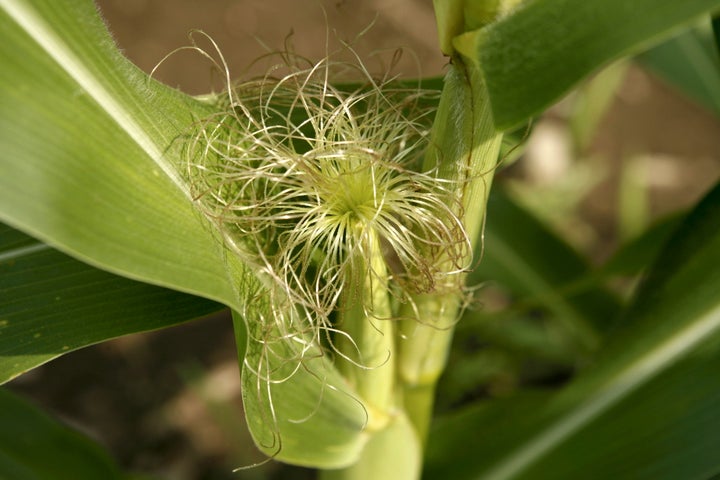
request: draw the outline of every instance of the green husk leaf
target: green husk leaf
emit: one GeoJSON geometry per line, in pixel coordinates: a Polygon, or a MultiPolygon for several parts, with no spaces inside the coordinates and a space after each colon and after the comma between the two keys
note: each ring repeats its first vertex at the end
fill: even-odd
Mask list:
{"type": "MultiPolygon", "coordinates": [[[[238,335],[237,340],[240,358],[245,358],[242,370],[243,399],[249,430],[256,444],[267,455],[289,463],[320,468],[342,468],[350,465],[358,459],[368,436],[363,430],[367,420],[367,413],[361,401],[354,395],[327,355],[315,348],[305,353],[306,358],[301,364],[294,360],[265,364],[268,358],[292,358],[296,353],[290,344],[282,343],[272,346],[272,352],[265,351],[262,344],[238,335]],[[273,381],[268,383],[267,377],[271,377],[273,381]]],[[[243,331],[244,318],[236,312],[232,312],[237,332],[243,331]]]]}
{"type": "Polygon", "coordinates": [[[415,430],[404,413],[399,413],[385,429],[372,436],[365,447],[362,460],[349,468],[341,470],[327,470],[321,473],[320,480],[364,480],[368,479],[383,480],[410,479],[419,477],[421,464],[421,447],[415,430]],[[388,452],[393,452],[392,457],[388,456],[388,452]],[[390,457],[393,461],[386,461],[390,457]]]}

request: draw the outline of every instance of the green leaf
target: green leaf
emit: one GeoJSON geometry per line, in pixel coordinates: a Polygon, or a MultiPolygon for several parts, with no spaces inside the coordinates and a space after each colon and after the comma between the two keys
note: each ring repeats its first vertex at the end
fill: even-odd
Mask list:
{"type": "MultiPolygon", "coordinates": [[[[516,309],[512,307],[497,313],[469,312],[464,315],[455,332],[458,346],[450,354],[457,359],[450,368],[461,367],[469,360],[470,365],[474,363],[473,354],[478,353],[476,343],[478,339],[502,350],[517,360],[530,359],[536,362],[540,359],[553,363],[573,366],[578,360],[578,349],[572,338],[552,316],[545,317],[537,310],[516,309]],[[463,353],[463,344],[472,346],[465,348],[463,353]]],[[[455,371],[446,374],[455,377],[455,371]]],[[[587,352],[581,352],[583,356],[587,356],[587,352]]]]}
{"type": "Polygon", "coordinates": [[[521,401],[476,407],[461,416],[464,432],[482,431],[482,435],[463,434],[456,419],[441,424],[429,452],[428,478],[442,473],[443,478],[522,479],[570,478],[599,479],[615,478],[650,479],[707,478],[720,469],[720,458],[716,455],[720,437],[720,394],[720,295],[720,222],[720,183],[691,213],[663,251],[625,316],[625,320],[593,367],[589,368],[559,394],[529,403],[521,401]],[[481,423],[498,415],[503,417],[494,423],[481,423]],[[472,447],[463,447],[463,440],[472,447]]]}
{"type": "Polygon", "coordinates": [[[573,100],[571,113],[569,121],[576,152],[583,154],[588,151],[591,142],[594,138],[598,128],[606,113],[612,105],[614,100],[630,66],[630,61],[617,61],[601,71],[579,87],[573,100]]]}
{"type": "Polygon", "coordinates": [[[720,58],[711,32],[697,28],[693,28],[639,55],[638,60],[648,69],[678,88],[687,95],[702,105],[720,115],[720,58]]]}
{"type": "MultiPolygon", "coordinates": [[[[182,138],[190,133],[193,122],[208,115],[211,106],[151,80],[119,54],[90,0],[0,0],[0,219],[82,261],[120,275],[217,300],[245,313],[235,328],[244,354],[246,324],[261,329],[269,314],[255,301],[265,293],[259,281],[235,255],[229,254],[215,229],[195,210],[188,188],[177,171],[182,138]]],[[[275,433],[271,417],[247,415],[252,429],[279,434],[283,447],[271,451],[280,460],[316,466],[348,463],[362,446],[365,412],[326,358],[302,366],[292,378],[278,386],[274,414],[284,422],[275,433]],[[335,422],[338,411],[348,424],[329,433],[329,419],[335,422]],[[323,432],[336,443],[332,446],[306,440],[320,438],[323,432]],[[287,420],[301,420],[294,413],[302,406],[304,418],[295,425],[287,420]],[[324,407],[318,413],[307,406],[324,407]]],[[[154,306],[144,289],[132,295],[149,306],[127,330],[113,314],[105,325],[96,300],[86,298],[87,324],[73,323],[75,330],[63,331],[63,323],[49,323],[53,318],[32,318],[37,305],[24,314],[22,327],[11,318],[7,327],[22,329],[21,349],[10,354],[34,354],[24,364],[11,360],[6,374],[13,375],[60,352],[117,334],[161,326],[162,320],[146,316],[154,306]],[[43,337],[53,338],[53,344],[43,344],[43,337]]],[[[250,355],[262,355],[262,348],[254,341],[247,350],[250,355]]],[[[273,358],[267,368],[277,372],[286,367],[273,358]]],[[[48,289],[46,312],[55,299],[48,289]]],[[[58,258],[39,258],[42,262],[62,261],[58,258]]],[[[252,383],[246,368],[242,381],[252,383]]],[[[269,403],[259,402],[258,409],[269,409],[269,403]]],[[[67,310],[82,319],[78,310],[67,310]]],[[[104,300],[115,306],[118,300],[104,300]]],[[[14,303],[2,301],[10,309],[14,303]]],[[[87,275],[100,275],[86,270],[87,275]]]]}
{"type": "Polygon", "coordinates": [[[81,347],[126,334],[170,326],[219,311],[224,307],[212,301],[130,280],[99,270],[71,258],[15,230],[0,224],[0,333],[0,384],[56,357],[81,347]]]}
{"type": "Polygon", "coordinates": [[[541,306],[548,309],[588,351],[598,346],[601,333],[609,329],[620,308],[619,299],[601,288],[580,284],[590,271],[588,262],[568,245],[551,232],[531,214],[514,203],[501,188],[496,187],[489,196],[487,221],[485,227],[481,261],[470,277],[470,284],[489,282],[497,283],[522,299],[529,308],[541,306]]]}
{"type": "Polygon", "coordinates": [[[644,232],[637,237],[623,244],[596,273],[597,276],[633,275],[638,274],[653,263],[661,252],[664,245],[682,222],[685,216],[685,212],[673,214],[657,221],[644,232]]]}
{"type": "Polygon", "coordinates": [[[5,389],[0,387],[0,467],[0,478],[16,480],[109,480],[125,478],[106,453],[99,446],[80,434],[58,423],[5,389]]]}
{"type": "Polygon", "coordinates": [[[125,276],[200,295],[230,304],[237,301],[224,266],[222,245],[194,209],[187,189],[173,165],[180,138],[207,107],[187,96],[151,80],[119,54],[90,1],[2,0],[0,4],[0,143],[0,219],[85,262],[125,276]]]}
{"type": "Polygon", "coordinates": [[[502,167],[506,167],[514,163],[523,154],[525,145],[532,132],[532,123],[529,122],[509,131],[504,132],[499,156],[498,165],[502,167]]]}
{"type": "Polygon", "coordinates": [[[498,129],[507,129],[538,113],[574,86],[579,80],[613,60],[646,47],[677,27],[720,6],[720,0],[537,0],[526,3],[500,20],[485,27],[456,37],[453,43],[457,51],[477,62],[483,74],[490,97],[495,124],[498,129]]]}
{"type": "Polygon", "coordinates": [[[508,398],[481,401],[447,415],[437,417],[433,422],[424,467],[423,480],[439,480],[450,478],[454,480],[481,479],[484,466],[496,458],[499,452],[491,445],[495,440],[506,441],[505,437],[516,437],[516,432],[526,430],[533,426],[533,416],[528,414],[546,403],[551,396],[549,392],[537,391],[524,391],[508,398]]]}

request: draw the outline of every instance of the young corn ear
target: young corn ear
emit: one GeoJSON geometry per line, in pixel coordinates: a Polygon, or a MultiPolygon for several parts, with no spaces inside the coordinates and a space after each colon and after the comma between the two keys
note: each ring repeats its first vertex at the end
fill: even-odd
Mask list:
{"type": "MultiPolygon", "coordinates": [[[[457,185],[439,178],[435,170],[423,170],[423,157],[429,141],[429,131],[438,93],[398,86],[390,79],[375,80],[362,65],[337,64],[327,59],[311,65],[285,52],[283,66],[263,78],[235,85],[217,104],[217,112],[198,122],[185,147],[184,170],[199,210],[216,225],[230,251],[255,267],[266,283],[271,312],[261,318],[247,318],[250,340],[259,354],[246,357],[246,367],[258,380],[258,394],[272,404],[272,396],[263,392],[260,385],[284,382],[302,368],[304,362],[320,354],[330,354],[368,412],[368,429],[381,430],[398,407],[394,353],[399,306],[418,294],[462,291],[462,277],[471,247],[458,213],[457,185]],[[327,82],[336,70],[355,71],[362,81],[351,88],[335,87],[327,82]]],[[[271,406],[268,421],[277,423],[276,412],[271,406]]]]}

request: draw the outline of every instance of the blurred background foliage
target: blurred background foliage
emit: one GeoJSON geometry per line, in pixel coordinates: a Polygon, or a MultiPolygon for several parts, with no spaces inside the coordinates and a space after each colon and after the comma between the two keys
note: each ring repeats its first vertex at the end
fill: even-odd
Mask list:
{"type": "MultiPolygon", "coordinates": [[[[514,395],[527,389],[547,390],[564,384],[589,363],[603,343],[646,268],[661,253],[661,247],[688,211],[720,178],[720,61],[709,24],[701,24],[637,57],[617,62],[587,81],[534,122],[508,136],[504,157],[489,203],[487,226],[471,284],[478,289],[458,325],[448,369],[440,384],[436,410],[441,417],[479,399],[509,399],[523,403],[527,397],[514,395]]],[[[223,313],[201,321],[153,333],[125,337],[67,355],[12,381],[9,386],[108,447],[123,469],[174,479],[273,478],[312,478],[312,472],[270,462],[232,474],[231,468],[264,462],[247,435],[241,410],[239,374],[230,316],[223,313]]],[[[351,41],[372,70],[388,70],[398,45],[405,51],[392,70],[405,77],[441,75],[446,61],[438,51],[432,5],[418,0],[328,1],[299,10],[295,1],[101,0],[99,6],[123,52],[148,73],[170,50],[188,44],[187,31],[201,28],[218,42],[235,78],[253,76],[267,67],[255,57],[288,44],[308,58],[321,58],[338,38],[351,41]],[[372,23],[372,28],[354,42],[353,38],[372,23]]],[[[221,80],[199,56],[182,52],[170,58],[155,74],[159,79],[194,95],[220,89],[221,80]]]]}

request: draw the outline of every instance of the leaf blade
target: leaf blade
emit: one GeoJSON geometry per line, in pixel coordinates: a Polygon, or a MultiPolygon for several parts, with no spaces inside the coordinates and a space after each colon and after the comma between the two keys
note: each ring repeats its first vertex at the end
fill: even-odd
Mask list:
{"type": "Polygon", "coordinates": [[[600,342],[602,333],[613,327],[610,319],[618,313],[621,305],[614,295],[600,287],[587,288],[581,284],[590,272],[589,263],[571,247],[555,235],[535,217],[516,203],[499,185],[491,193],[488,202],[488,219],[485,227],[481,261],[470,277],[470,283],[495,282],[531,304],[544,306],[560,319],[570,331],[590,349],[600,342]]]}
{"type": "Polygon", "coordinates": [[[712,33],[702,31],[696,27],[653,48],[639,55],[638,59],[642,65],[672,84],[694,100],[716,114],[720,114],[720,59],[711,38],[712,33]]]}
{"type": "Polygon", "coordinates": [[[508,15],[484,28],[455,37],[454,47],[466,57],[476,60],[483,72],[490,97],[494,119],[498,129],[507,129],[538,113],[567,91],[578,81],[608,62],[645,46],[668,32],[700,15],[720,6],[720,0],[691,0],[680,2],[673,0],[541,0],[527,3],[508,15]]]}
{"type": "Polygon", "coordinates": [[[120,480],[124,477],[106,453],[97,444],[51,419],[34,407],[12,394],[4,388],[0,388],[0,423],[3,427],[0,431],[0,477],[21,480],[35,480],[40,479],[55,480],[86,479],[90,480],[99,478],[120,480]]]}
{"type": "MultiPolygon", "coordinates": [[[[485,459],[461,459],[462,465],[431,461],[430,472],[438,472],[451,465],[460,478],[504,479],[509,478],[641,478],[698,478],[720,469],[720,462],[710,447],[720,441],[720,415],[717,409],[719,381],[714,373],[720,365],[720,272],[715,267],[720,260],[720,226],[716,221],[720,208],[720,188],[719,184],[689,216],[664,250],[606,350],[588,370],[557,395],[540,401],[530,409],[504,408],[506,420],[501,429],[485,430],[486,439],[474,446],[487,449],[485,459]]],[[[465,417],[465,428],[473,427],[465,417]]]]}
{"type": "MultiPolygon", "coordinates": [[[[268,295],[265,287],[236,254],[229,252],[216,229],[195,208],[192,201],[173,176],[181,164],[179,153],[184,134],[191,135],[193,123],[209,114],[211,106],[152,81],[120,55],[89,0],[76,0],[59,3],[47,0],[0,0],[0,63],[11,68],[0,69],[0,169],[0,219],[88,263],[125,276],[218,300],[247,315],[234,323],[242,360],[245,355],[246,327],[265,328],[273,312],[262,311],[257,299],[268,295]],[[48,29],[65,44],[61,51],[52,53],[53,43],[35,37],[48,35],[48,29]],[[37,21],[17,21],[28,9],[42,18],[43,28],[36,28],[37,21]],[[78,74],[74,66],[79,61],[87,71],[78,74]],[[70,56],[69,66],[60,65],[70,56]],[[161,164],[170,161],[170,170],[161,164]]],[[[307,367],[277,389],[294,393],[286,402],[312,403],[323,395],[323,405],[346,420],[348,427],[330,432],[337,445],[302,444],[322,415],[314,415],[295,429],[283,414],[285,447],[279,457],[293,462],[331,464],[349,461],[363,444],[364,410],[326,357],[319,372],[331,380],[326,384],[307,367]],[[312,388],[331,384],[333,388],[324,394],[312,388]],[[301,447],[290,448],[292,441],[301,447]]],[[[77,337],[88,344],[87,331],[64,336],[46,317],[37,325],[25,318],[24,333],[33,327],[45,327],[44,336],[56,338],[55,350],[77,337]]],[[[256,431],[272,432],[272,425],[257,423],[262,418],[247,418],[256,431]]],[[[107,332],[100,317],[87,321],[87,328],[107,332]]],[[[33,365],[50,358],[57,350],[46,355],[26,356],[33,365]]],[[[47,349],[34,335],[22,344],[47,349]]],[[[11,364],[9,368],[16,375],[22,366],[11,364]]],[[[154,324],[145,317],[143,326],[151,329],[154,324]]],[[[10,289],[15,282],[5,275],[10,289]]],[[[284,367],[272,364],[270,370],[284,367]]]]}
{"type": "Polygon", "coordinates": [[[40,1],[2,0],[0,18],[2,29],[0,59],[5,67],[0,74],[0,108],[4,114],[0,118],[0,219],[82,260],[115,273],[231,303],[237,301],[223,263],[223,247],[180,186],[176,167],[170,167],[176,140],[207,107],[193,99],[148,79],[118,53],[91,2],[75,1],[61,5],[40,1]],[[58,53],[47,42],[62,37],[58,53]]]}
{"type": "Polygon", "coordinates": [[[166,327],[221,311],[223,307],[212,301],[130,280],[96,269],[69,257],[19,232],[0,224],[0,296],[3,300],[0,304],[0,384],[58,356],[82,347],[126,334],[166,327]]]}

